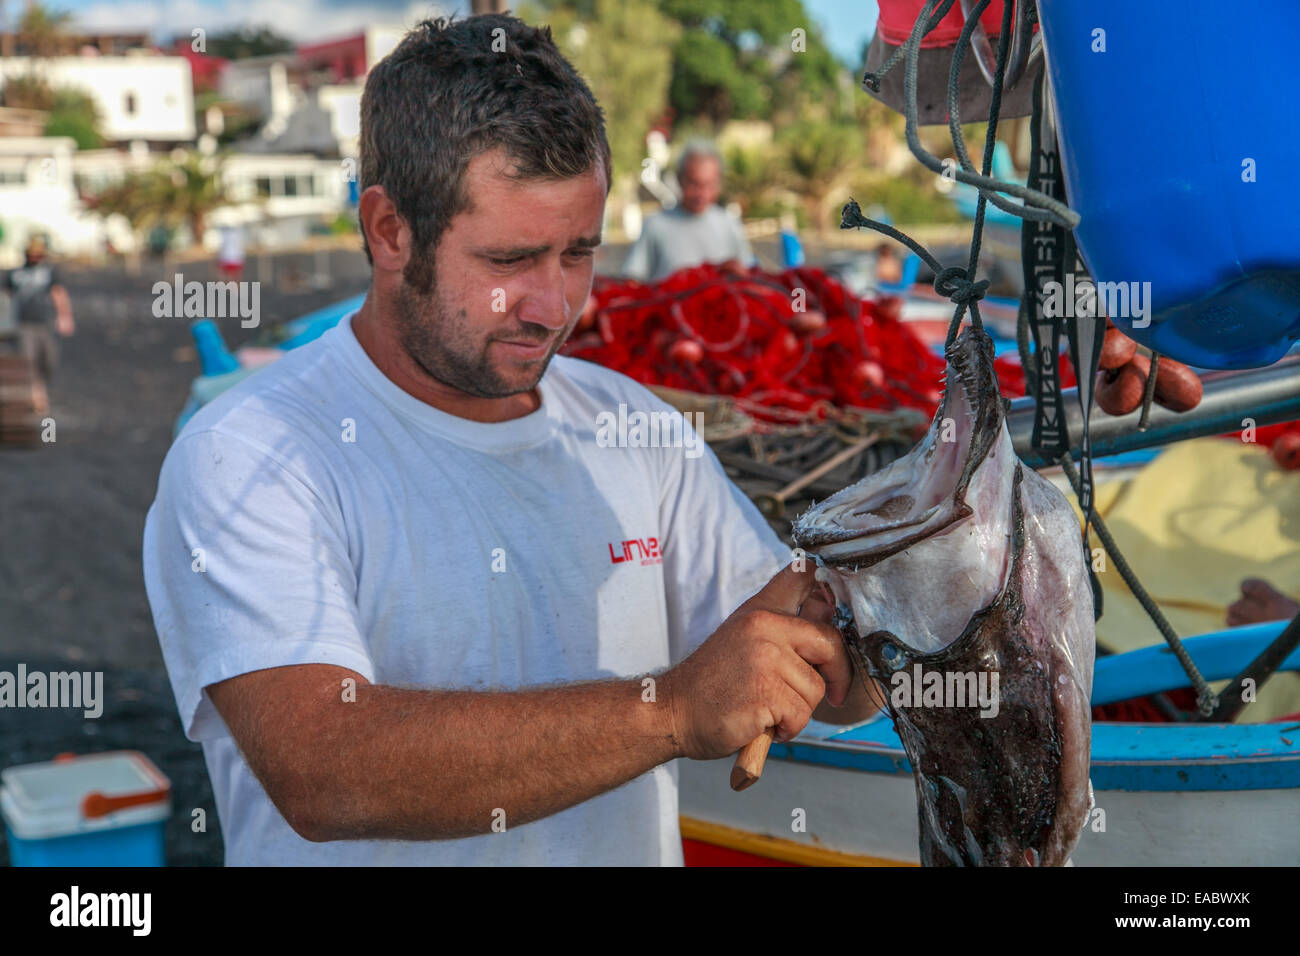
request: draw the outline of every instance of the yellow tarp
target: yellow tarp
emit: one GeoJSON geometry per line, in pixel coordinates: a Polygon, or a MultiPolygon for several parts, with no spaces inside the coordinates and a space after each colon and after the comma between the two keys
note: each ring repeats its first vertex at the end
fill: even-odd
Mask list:
{"type": "MultiPolygon", "coordinates": [[[[1226,628],[1226,608],[1240,597],[1239,581],[1248,577],[1261,577],[1294,599],[1300,591],[1300,473],[1281,470],[1262,446],[1209,437],[1172,445],[1130,480],[1101,483],[1096,492],[1097,508],[1135,574],[1181,638],[1226,628]]],[[[1107,556],[1099,576],[1104,592],[1104,614],[1097,624],[1098,642],[1117,652],[1165,642],[1107,556]]],[[[1300,673],[1288,672],[1275,675],[1259,691],[1258,700],[1244,708],[1239,722],[1260,722],[1300,710],[1300,673]]],[[[1092,547],[1102,548],[1093,532],[1092,547]]],[[[1211,682],[1216,692],[1224,682],[1211,682]]]]}

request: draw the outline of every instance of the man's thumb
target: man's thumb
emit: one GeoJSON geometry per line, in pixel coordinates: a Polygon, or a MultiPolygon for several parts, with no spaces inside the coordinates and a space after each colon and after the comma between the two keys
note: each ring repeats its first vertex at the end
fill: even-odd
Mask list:
{"type": "Polygon", "coordinates": [[[796,570],[795,562],[786,566],[746,603],[750,608],[761,608],[791,615],[797,614],[800,607],[817,585],[815,574],[816,566],[810,562],[803,562],[803,570],[796,570]]]}

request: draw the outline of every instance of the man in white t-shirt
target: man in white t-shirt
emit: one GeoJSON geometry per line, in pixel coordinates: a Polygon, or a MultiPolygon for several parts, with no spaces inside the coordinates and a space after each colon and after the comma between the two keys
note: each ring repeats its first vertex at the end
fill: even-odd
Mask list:
{"type": "Polygon", "coordinates": [[[601,418],[669,410],[643,387],[604,368],[555,355],[588,297],[608,186],[609,153],[598,105],[546,35],[504,15],[422,23],[370,74],[363,100],[360,220],[374,276],[364,305],[333,330],[238,385],[192,417],[166,458],[144,534],[144,577],[186,735],[203,743],[230,864],[681,864],[675,758],[721,759],[771,727],[788,739],[812,717],[846,723],[871,713],[809,571],[781,570],[791,557],[692,430],[659,445],[601,440],[601,418]]]}

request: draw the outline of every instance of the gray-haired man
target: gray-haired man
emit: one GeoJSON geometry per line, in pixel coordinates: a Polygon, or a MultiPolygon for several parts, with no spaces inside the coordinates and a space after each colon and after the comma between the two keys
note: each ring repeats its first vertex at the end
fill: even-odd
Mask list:
{"type": "Polygon", "coordinates": [[[651,218],[629,252],[622,270],[625,276],[654,282],[681,269],[693,267],[707,262],[747,267],[755,262],[754,254],[738,220],[717,205],[722,183],[722,162],[717,152],[707,143],[688,144],[678,163],[677,176],[682,196],[680,204],[651,218]]]}

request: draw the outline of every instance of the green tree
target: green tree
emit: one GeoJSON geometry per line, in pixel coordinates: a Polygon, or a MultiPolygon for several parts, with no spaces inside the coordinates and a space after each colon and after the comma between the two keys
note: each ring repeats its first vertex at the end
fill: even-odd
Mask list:
{"type": "Polygon", "coordinates": [[[53,9],[38,2],[31,2],[27,6],[17,25],[20,51],[35,58],[43,58],[56,55],[62,44],[62,34],[74,16],[70,11],[53,9]]]}
{"type": "Polygon", "coordinates": [[[523,8],[521,17],[536,24],[549,24],[557,45],[588,83],[604,111],[616,176],[638,175],[645,152],[645,136],[666,109],[673,48],[681,28],[660,13],[653,0],[571,0],[523,8]]]}
{"type": "Polygon", "coordinates": [[[9,79],[4,88],[3,103],[8,107],[36,110],[48,113],[43,130],[44,136],[71,136],[80,149],[97,148],[104,143],[99,131],[100,117],[98,108],[91,96],[83,90],[72,88],[52,88],[41,75],[34,73],[9,79]]]}
{"type": "Polygon", "coordinates": [[[290,52],[295,48],[292,41],[276,32],[268,26],[247,26],[214,34],[206,38],[206,55],[235,59],[290,52]]]}
{"type": "Polygon", "coordinates": [[[685,31],[675,47],[670,102],[680,119],[704,118],[716,128],[730,118],[792,119],[811,106],[832,109],[839,75],[845,72],[822,42],[820,34],[799,0],[660,0],[660,10],[680,23],[685,31]]]}
{"type": "Polygon", "coordinates": [[[847,197],[837,195],[846,191],[855,174],[860,172],[864,148],[863,135],[857,126],[849,122],[818,119],[809,119],[785,127],[777,137],[786,161],[791,187],[803,203],[808,222],[823,234],[838,224],[837,201],[847,197]]]}
{"type": "Polygon", "coordinates": [[[88,200],[90,207],[101,216],[122,215],[135,233],[142,234],[158,226],[171,228],[188,224],[195,244],[201,243],[206,227],[207,217],[217,208],[229,204],[230,200],[221,182],[220,167],[198,154],[190,153],[180,160],[160,163],[147,170],[130,174],[120,181],[105,188],[88,200]]]}
{"type": "Polygon", "coordinates": [[[3,100],[6,107],[45,111],[49,111],[54,103],[55,94],[47,82],[40,76],[32,74],[7,78],[3,91],[3,100]]]}
{"type": "Polygon", "coordinates": [[[728,197],[733,197],[739,202],[746,217],[771,214],[780,210],[780,203],[776,201],[776,195],[785,184],[784,161],[777,150],[769,145],[735,146],[727,150],[725,156],[726,169],[725,192],[728,197]]]}
{"type": "Polygon", "coordinates": [[[99,132],[99,111],[92,97],[83,91],[69,88],[55,90],[44,132],[45,136],[70,136],[76,141],[79,149],[93,149],[103,145],[103,140],[99,132]]]}

